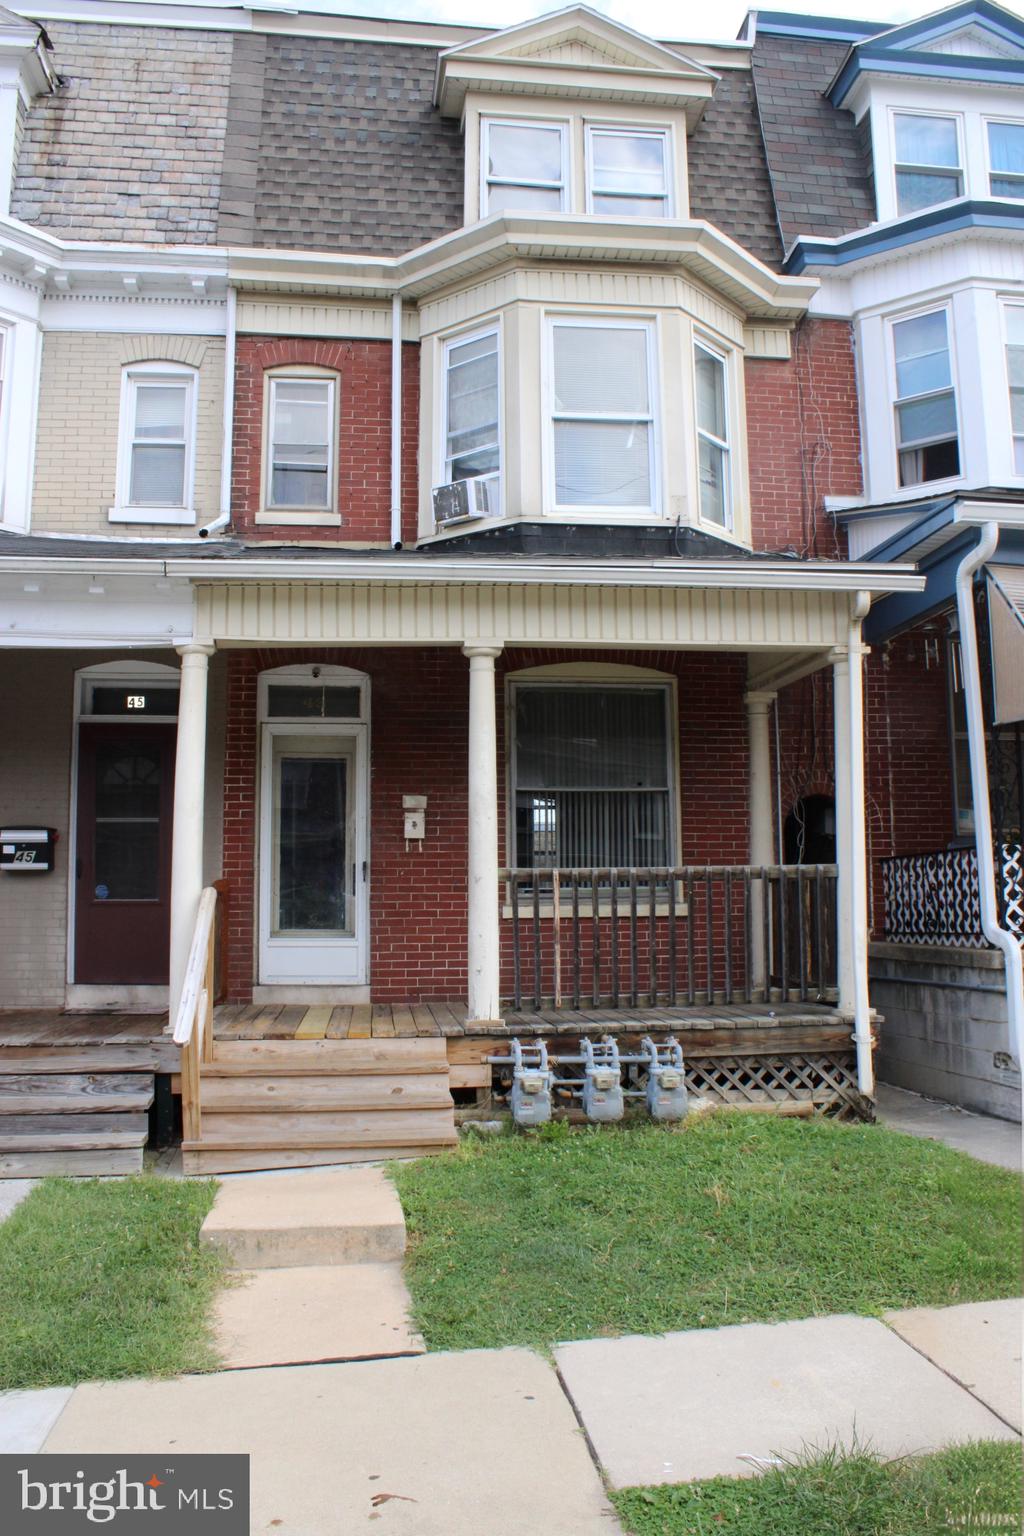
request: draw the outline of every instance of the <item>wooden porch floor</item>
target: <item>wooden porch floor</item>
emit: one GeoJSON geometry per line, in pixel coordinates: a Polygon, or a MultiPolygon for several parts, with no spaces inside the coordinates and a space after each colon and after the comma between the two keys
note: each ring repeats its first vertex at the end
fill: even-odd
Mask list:
{"type": "MultiPolygon", "coordinates": [[[[458,1002],[435,1002],[427,1004],[295,1005],[218,1005],[214,1017],[214,1032],[217,1039],[381,1039],[427,1037],[579,1036],[650,1031],[658,1032],[743,1034],[749,1031],[821,1029],[832,1032],[845,1027],[841,1016],[833,1007],[804,1003],[674,1008],[570,1009],[506,1012],[502,1027],[466,1029],[466,1006],[458,1002]]],[[[177,1059],[177,1049],[166,1033],[166,1014],[86,1013],[55,1010],[0,1010],[0,1048],[39,1046],[148,1046],[177,1059]]]]}

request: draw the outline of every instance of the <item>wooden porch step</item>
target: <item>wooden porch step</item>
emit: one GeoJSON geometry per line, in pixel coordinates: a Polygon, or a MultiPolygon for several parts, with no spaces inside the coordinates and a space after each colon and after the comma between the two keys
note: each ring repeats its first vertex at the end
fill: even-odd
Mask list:
{"type": "Polygon", "coordinates": [[[35,1115],[72,1115],[105,1112],[134,1112],[147,1110],[154,1099],[153,1074],[100,1072],[53,1074],[40,1074],[35,1071],[0,1077],[0,1114],[35,1115]]]}
{"type": "Polygon", "coordinates": [[[144,1114],[110,1114],[40,1115],[14,1115],[0,1114],[0,1152],[53,1151],[90,1151],[144,1147],[148,1136],[148,1117],[144,1114]]]}
{"type": "MultiPolygon", "coordinates": [[[[262,1112],[209,1112],[203,1107],[200,1144],[235,1148],[330,1147],[433,1144],[455,1144],[454,1108],[449,1097],[446,1105],[420,1109],[355,1110],[345,1111],[322,1110],[315,1113],[262,1112]]],[[[190,1150],[197,1144],[183,1143],[183,1147],[190,1150]]]]}
{"type": "Polygon", "coordinates": [[[288,1073],[214,1076],[208,1077],[204,1067],[201,1083],[201,1102],[204,1121],[211,1112],[264,1111],[312,1112],[360,1110],[375,1111],[442,1109],[450,1106],[448,1072],[421,1072],[398,1075],[353,1075],[334,1073],[311,1075],[288,1073]]]}
{"type": "Polygon", "coordinates": [[[406,1159],[438,1154],[446,1150],[446,1146],[418,1145],[410,1147],[389,1145],[377,1147],[338,1147],[317,1149],[289,1148],[262,1150],[228,1150],[218,1146],[211,1148],[200,1142],[190,1145],[183,1153],[183,1172],[190,1176],[204,1176],[288,1168],[309,1168],[406,1159]]]}
{"type": "Polygon", "coordinates": [[[393,1074],[434,1074],[448,1071],[444,1040],[437,1037],[388,1040],[215,1040],[213,1060],[202,1065],[201,1079],[267,1073],[302,1076],[328,1074],[350,1076],[393,1074]]]}
{"type": "Polygon", "coordinates": [[[0,1044],[0,1078],[29,1072],[37,1074],[107,1073],[152,1073],[160,1068],[160,1056],[156,1049],[145,1045],[129,1046],[98,1044],[79,1047],[7,1047],[0,1044]]]}
{"type": "Polygon", "coordinates": [[[54,1150],[34,1151],[0,1152],[0,1179],[16,1179],[39,1178],[51,1176],[83,1177],[122,1176],[141,1173],[143,1165],[143,1148],[139,1147],[90,1150],[70,1150],[62,1147],[54,1150]]]}

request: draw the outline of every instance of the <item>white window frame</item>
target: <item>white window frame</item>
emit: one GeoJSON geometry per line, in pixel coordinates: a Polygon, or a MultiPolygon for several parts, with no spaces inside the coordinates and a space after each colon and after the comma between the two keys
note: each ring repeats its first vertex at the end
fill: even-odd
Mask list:
{"type": "Polygon", "coordinates": [[[993,170],[992,163],[989,130],[990,125],[1004,125],[1016,127],[1024,131],[1024,119],[1014,118],[1002,115],[983,116],[982,122],[986,175],[986,183],[985,196],[990,197],[1005,197],[1005,194],[996,194],[992,189],[993,176],[1008,177],[1009,176],[1020,181],[1020,197],[1012,200],[1017,201],[1024,200],[1024,173],[997,172],[993,170]]]}
{"type": "Polygon", "coordinates": [[[312,365],[287,365],[265,371],[264,380],[264,406],[262,444],[261,509],[256,515],[256,523],[296,524],[305,526],[336,525],[340,522],[338,507],[338,475],[340,396],[340,380],[337,372],[312,365]],[[293,504],[272,502],[273,460],[273,429],[276,387],[278,383],[296,383],[305,381],[329,385],[328,407],[327,504],[321,507],[298,507],[293,504]]]}
{"type": "Polygon", "coordinates": [[[892,204],[895,218],[909,218],[946,202],[960,200],[968,193],[968,174],[964,117],[963,112],[910,106],[892,106],[889,110],[889,125],[892,204]],[[958,163],[956,167],[931,166],[897,160],[897,131],[896,118],[905,116],[950,121],[954,123],[957,140],[958,163]],[[957,174],[960,180],[960,191],[954,199],[939,199],[923,208],[902,213],[899,208],[898,174],[901,170],[910,171],[914,170],[944,172],[948,175],[957,174]]]}
{"type": "MultiPolygon", "coordinates": [[[[489,189],[492,183],[509,186],[533,187],[548,190],[558,190],[560,195],[559,212],[567,212],[570,202],[571,166],[570,123],[567,119],[532,117],[481,116],[479,130],[479,206],[481,220],[489,215],[489,189]],[[491,127],[540,128],[557,130],[560,136],[561,158],[561,184],[539,180],[530,182],[490,176],[488,172],[490,131],[491,127]]],[[[535,213],[541,210],[523,209],[524,214],[535,213]]]]}
{"type": "MultiPolygon", "coordinates": [[[[594,133],[622,137],[660,138],[664,147],[665,190],[663,195],[665,207],[663,218],[669,219],[675,217],[674,189],[675,185],[673,131],[670,126],[653,127],[637,124],[625,124],[617,122],[588,121],[585,126],[585,205],[587,214],[594,214],[594,196],[654,196],[640,192],[632,194],[612,193],[594,187],[594,165],[592,143],[594,133]]],[[[643,217],[643,215],[619,215],[619,217],[643,217]]],[[[601,214],[600,217],[613,218],[614,214],[601,214]]]]}
{"type": "Polygon", "coordinates": [[[1016,445],[1019,440],[1024,445],[1024,434],[1015,434],[1013,426],[1011,387],[1009,371],[1009,351],[1010,345],[1008,321],[1008,312],[1012,309],[1019,310],[1024,317],[1024,296],[1020,300],[1014,299],[1005,300],[1001,305],[1001,322],[1005,376],[1009,442],[1009,476],[1013,479],[1022,479],[1022,471],[1016,468],[1016,445]]]}
{"type": "Polygon", "coordinates": [[[620,520],[649,521],[660,519],[663,493],[660,438],[658,328],[654,318],[643,317],[576,315],[561,313],[545,315],[542,357],[544,412],[544,502],[546,511],[564,517],[599,515],[613,522],[620,520]],[[648,414],[644,418],[638,413],[568,413],[555,410],[554,335],[558,327],[643,330],[647,337],[648,414]],[[557,502],[555,422],[560,419],[587,422],[616,422],[646,420],[649,426],[649,458],[651,501],[649,506],[567,503],[557,502]]]}
{"type": "MultiPolygon", "coordinates": [[[[964,479],[964,447],[952,306],[948,301],[889,316],[887,320],[887,350],[890,375],[890,434],[895,487],[898,494],[913,493],[923,487],[926,495],[929,487],[954,485],[964,479]],[[958,474],[937,480],[923,480],[901,485],[899,457],[901,451],[912,451],[905,447],[901,449],[897,421],[897,407],[910,401],[925,398],[925,394],[899,397],[896,364],[894,327],[906,321],[923,318],[940,311],[945,315],[947,346],[949,356],[950,382],[949,388],[953,396],[959,466],[958,474]]],[[[925,393],[934,394],[946,393],[944,389],[925,393]]]]}
{"type": "Polygon", "coordinates": [[[452,484],[451,461],[448,455],[448,359],[452,348],[493,336],[496,343],[497,371],[497,430],[498,470],[481,476],[473,477],[493,482],[496,488],[497,511],[490,515],[501,516],[504,508],[505,437],[504,428],[503,349],[502,325],[499,317],[494,322],[465,331],[444,336],[440,349],[439,412],[440,433],[437,453],[438,473],[437,484],[452,484]]]}
{"type": "Polygon", "coordinates": [[[733,455],[731,366],[733,354],[712,343],[702,335],[695,334],[693,340],[693,374],[694,420],[696,449],[697,493],[696,506],[697,520],[707,528],[722,532],[733,533],[735,520],[733,455]],[[699,349],[722,365],[725,425],[728,436],[724,441],[699,426],[696,379],[696,355],[699,349]],[[700,467],[699,444],[702,437],[724,451],[724,500],[725,522],[719,523],[703,517],[700,489],[700,467]]]}
{"type": "Polygon", "coordinates": [[[199,383],[198,370],[190,365],[163,361],[129,363],[122,367],[117,462],[116,503],[108,512],[109,521],[146,524],[191,525],[196,521],[194,490],[199,383]],[[133,504],[130,500],[132,460],[136,411],[137,385],[156,382],[186,385],[184,490],[183,503],[174,505],[133,504]]]}

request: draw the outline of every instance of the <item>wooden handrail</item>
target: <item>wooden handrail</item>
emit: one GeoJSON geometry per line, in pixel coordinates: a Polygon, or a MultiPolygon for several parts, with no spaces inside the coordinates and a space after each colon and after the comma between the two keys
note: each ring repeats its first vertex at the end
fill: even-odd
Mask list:
{"type": "Polygon", "coordinates": [[[182,1093],[183,1132],[185,1141],[198,1141],[201,1132],[200,1081],[202,1064],[212,1059],[214,990],[216,890],[210,886],[201,893],[172,1039],[182,1048],[181,1079],[182,1093]]]}

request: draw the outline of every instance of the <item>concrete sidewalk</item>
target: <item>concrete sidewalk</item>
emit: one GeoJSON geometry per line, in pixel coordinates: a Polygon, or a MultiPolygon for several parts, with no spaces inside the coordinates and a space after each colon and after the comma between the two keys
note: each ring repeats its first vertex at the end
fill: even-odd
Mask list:
{"type": "Polygon", "coordinates": [[[891,1128],[919,1138],[936,1140],[956,1150],[963,1151],[979,1160],[1014,1171],[1020,1171],[1022,1160],[1022,1133],[1020,1125],[991,1116],[978,1114],[880,1082],[877,1086],[876,1104],[879,1121],[891,1128]]]}

